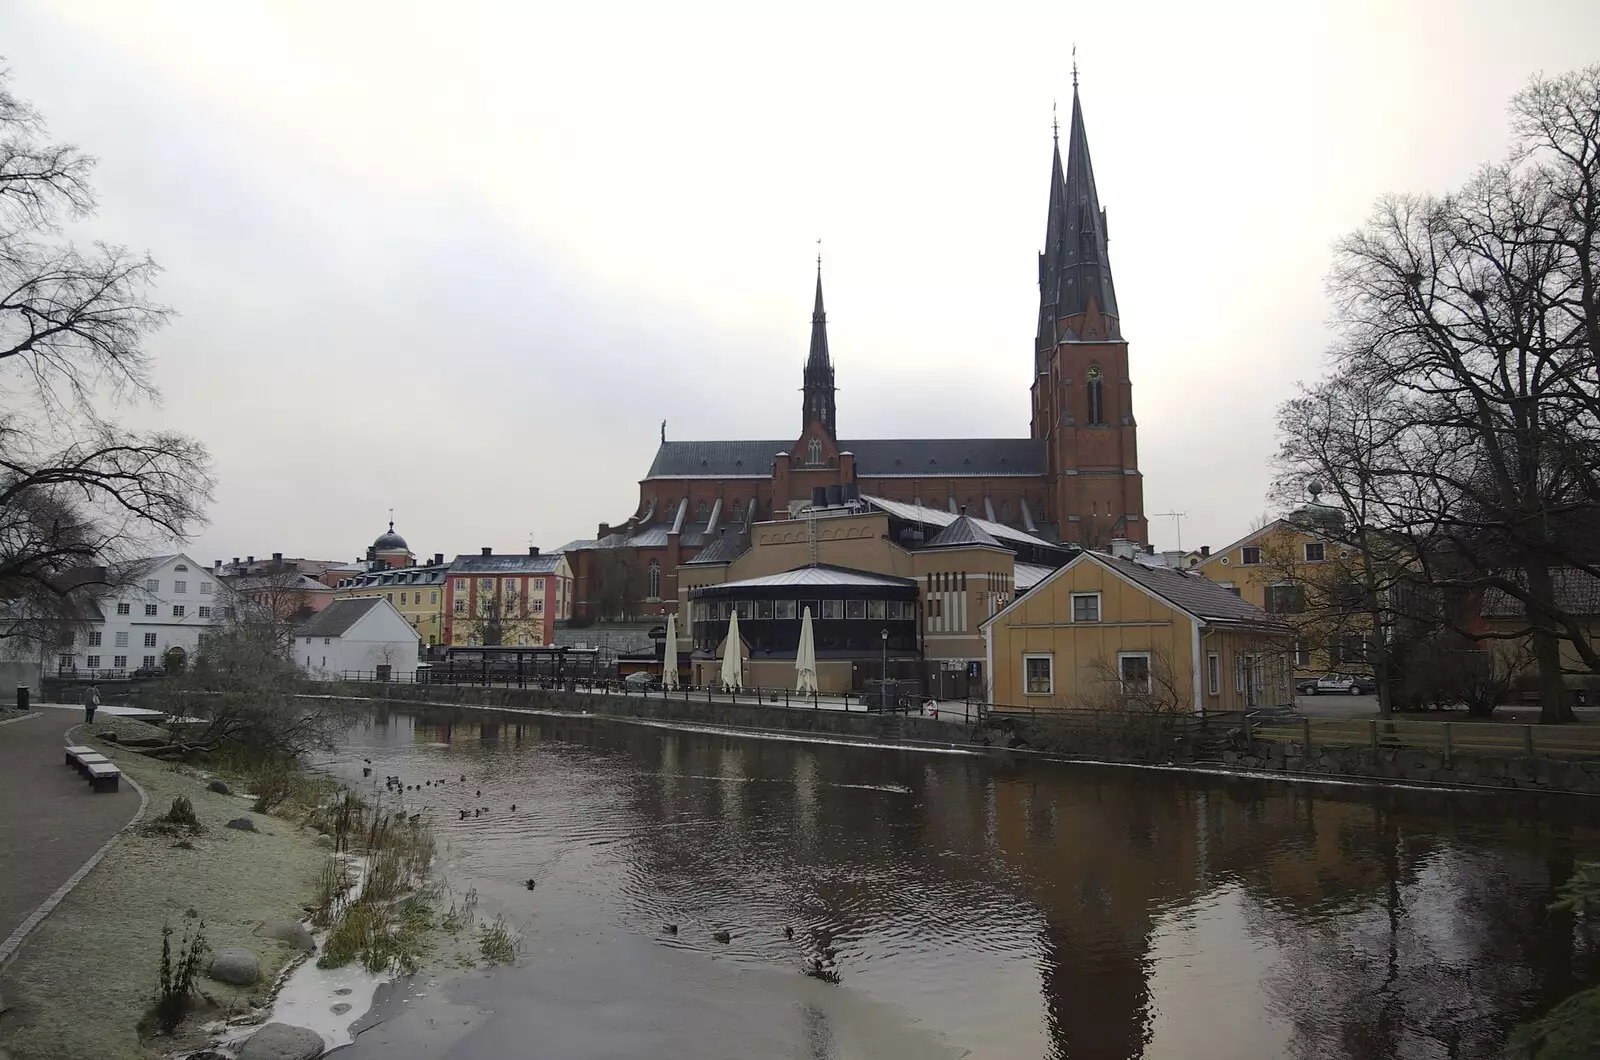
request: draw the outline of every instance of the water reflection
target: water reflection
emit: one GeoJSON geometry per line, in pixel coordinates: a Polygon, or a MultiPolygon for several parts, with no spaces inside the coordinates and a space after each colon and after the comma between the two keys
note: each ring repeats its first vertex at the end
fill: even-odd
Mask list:
{"type": "Polygon", "coordinates": [[[455,853],[450,869],[526,915],[547,951],[569,953],[574,940],[617,931],[749,969],[791,968],[831,952],[845,979],[835,993],[797,1002],[784,1056],[845,1056],[828,998],[862,998],[976,1056],[1090,1058],[1491,1057],[1511,1024],[1600,977],[1599,946],[1546,905],[1580,853],[1596,854],[1596,831],[1569,804],[1287,785],[1126,769],[1079,767],[757,740],[578,719],[433,710],[380,712],[354,734],[340,766],[353,781],[362,756],[405,778],[448,779],[408,798],[429,808],[455,853]],[[457,820],[456,804],[489,806],[485,817],[457,820]],[[540,878],[536,904],[518,890],[528,875],[540,878]]]}

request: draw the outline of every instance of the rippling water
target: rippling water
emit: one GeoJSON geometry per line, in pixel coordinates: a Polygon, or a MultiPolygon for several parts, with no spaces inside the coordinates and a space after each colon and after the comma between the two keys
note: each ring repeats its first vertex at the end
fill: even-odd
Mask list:
{"type": "Polygon", "coordinates": [[[443,876],[458,892],[470,886],[523,931],[518,967],[429,986],[403,1002],[412,1008],[359,1039],[350,1056],[657,1056],[1207,1058],[1495,1056],[1509,1026],[1600,977],[1596,942],[1546,906],[1576,859],[1600,857],[1590,806],[1199,777],[1184,774],[762,740],[600,721],[423,709],[379,712],[356,731],[332,768],[355,782],[363,759],[422,788],[405,798],[427,809],[444,843],[443,876]],[[793,973],[819,957],[840,971],[835,987],[793,973]]]}

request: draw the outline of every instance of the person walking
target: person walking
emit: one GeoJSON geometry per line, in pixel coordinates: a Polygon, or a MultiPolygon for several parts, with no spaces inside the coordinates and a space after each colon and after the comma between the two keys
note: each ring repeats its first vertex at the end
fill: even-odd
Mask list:
{"type": "Polygon", "coordinates": [[[93,724],[95,715],[100,702],[99,692],[96,686],[92,685],[86,687],[83,700],[86,716],[86,724],[93,724]]]}

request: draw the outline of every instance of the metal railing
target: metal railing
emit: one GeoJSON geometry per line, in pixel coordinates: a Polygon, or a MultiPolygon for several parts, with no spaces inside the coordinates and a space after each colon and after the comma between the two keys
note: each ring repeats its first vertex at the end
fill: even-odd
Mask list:
{"type": "Polygon", "coordinates": [[[974,701],[930,701],[916,695],[897,694],[885,705],[874,692],[822,693],[801,693],[791,688],[744,688],[727,691],[716,685],[701,686],[685,685],[670,691],[659,685],[643,685],[612,677],[597,678],[581,677],[559,680],[531,675],[462,673],[442,674],[437,670],[401,673],[381,679],[376,671],[342,671],[336,679],[347,682],[403,684],[461,685],[470,687],[560,690],[599,695],[611,695],[661,701],[745,704],[793,709],[826,710],[861,713],[881,713],[928,716],[951,721],[971,721],[981,717],[982,705],[974,701]]]}

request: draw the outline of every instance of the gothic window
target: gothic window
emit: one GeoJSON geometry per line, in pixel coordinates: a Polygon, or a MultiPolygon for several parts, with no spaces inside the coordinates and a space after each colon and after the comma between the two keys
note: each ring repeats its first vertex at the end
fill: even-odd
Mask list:
{"type": "Polygon", "coordinates": [[[808,462],[812,465],[820,465],[822,462],[822,444],[819,438],[813,437],[808,444],[808,462]]]}
{"type": "Polygon", "coordinates": [[[1087,422],[1096,425],[1103,424],[1102,370],[1097,364],[1089,368],[1086,375],[1087,417],[1087,422]]]}
{"type": "Polygon", "coordinates": [[[707,504],[703,501],[697,505],[696,514],[696,519],[702,521],[707,518],[708,512],[707,504]]]}
{"type": "Polygon", "coordinates": [[[648,567],[647,592],[647,597],[651,599],[659,599],[661,583],[660,568],[658,564],[653,563],[648,567]]]}

